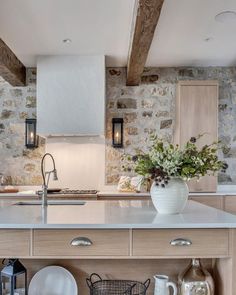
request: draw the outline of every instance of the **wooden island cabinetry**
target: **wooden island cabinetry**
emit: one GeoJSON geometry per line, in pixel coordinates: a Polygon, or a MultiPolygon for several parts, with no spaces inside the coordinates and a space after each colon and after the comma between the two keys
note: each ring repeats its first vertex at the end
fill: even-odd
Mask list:
{"type": "Polygon", "coordinates": [[[33,243],[32,247],[34,256],[78,256],[125,256],[129,255],[129,231],[125,230],[90,230],[82,229],[78,230],[71,229],[59,230],[50,229],[48,230],[33,230],[33,243]],[[93,243],[92,246],[83,246],[85,247],[73,246],[71,245],[71,241],[77,237],[88,237],[91,242],[93,243]]]}
{"type": "MultiPolygon", "coordinates": [[[[15,257],[20,258],[23,263],[27,268],[28,272],[28,279],[30,280],[36,271],[47,265],[60,265],[68,269],[75,276],[81,295],[88,295],[89,291],[86,285],[85,280],[91,273],[96,272],[104,276],[108,275],[108,278],[131,279],[143,281],[147,278],[152,278],[154,274],[158,273],[167,274],[176,281],[179,272],[187,266],[190,258],[198,257],[202,259],[203,264],[212,274],[215,280],[217,290],[216,295],[236,295],[236,291],[234,287],[233,270],[235,266],[234,259],[235,251],[232,246],[236,237],[235,230],[224,229],[152,229],[98,230],[83,230],[79,229],[67,230],[50,230],[38,229],[25,231],[10,229],[0,233],[6,235],[5,243],[13,243],[8,251],[1,240],[0,245],[0,258],[10,258],[15,257]],[[91,240],[93,244],[89,247],[71,246],[71,239],[81,236],[81,234],[91,240]],[[178,238],[182,238],[191,240],[192,245],[188,247],[172,246],[171,241],[178,238]],[[17,243],[11,236],[17,237],[24,245],[17,243]],[[24,246],[24,251],[18,247],[24,246]]],[[[147,294],[153,294],[154,283],[153,280],[147,294]]]]}
{"type": "Polygon", "coordinates": [[[229,232],[222,229],[183,229],[175,230],[177,229],[160,230],[152,229],[146,230],[135,229],[133,232],[133,255],[138,256],[146,256],[191,257],[198,257],[199,255],[202,257],[210,257],[215,255],[221,257],[229,254],[228,250],[229,246],[229,232]],[[173,246],[171,242],[183,237],[192,243],[190,247],[173,246]],[[149,241],[147,248],[146,241],[149,241]]]}
{"type": "MultiPolygon", "coordinates": [[[[79,287],[79,295],[89,295],[89,290],[86,284],[86,277],[95,272],[99,274],[104,278],[127,279],[144,281],[158,273],[170,276],[171,280],[176,281],[179,273],[188,265],[191,258],[201,258],[204,267],[208,269],[214,277],[216,288],[216,295],[236,295],[235,273],[236,265],[236,216],[206,206],[193,201],[189,201],[183,213],[178,215],[163,215],[157,214],[150,201],[89,201],[81,206],[64,206],[49,205],[46,209],[42,210],[41,206],[21,206],[7,203],[0,210],[0,258],[19,258],[27,268],[29,281],[38,270],[47,265],[59,265],[68,269],[74,276],[79,287]]],[[[152,295],[155,287],[153,279],[147,294],[152,295]]]]}
{"type": "Polygon", "coordinates": [[[7,257],[13,257],[16,255],[20,257],[26,257],[30,256],[31,238],[31,233],[29,230],[21,229],[10,229],[12,230],[4,229],[0,229],[0,255],[2,258],[7,257]]]}

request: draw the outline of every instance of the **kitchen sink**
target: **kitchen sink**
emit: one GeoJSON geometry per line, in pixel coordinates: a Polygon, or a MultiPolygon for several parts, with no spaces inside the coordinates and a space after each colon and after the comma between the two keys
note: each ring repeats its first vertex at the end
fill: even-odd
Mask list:
{"type": "MultiPolygon", "coordinates": [[[[86,202],[77,200],[48,200],[48,205],[85,205],[86,202]]],[[[13,205],[22,206],[27,206],[38,205],[42,205],[42,201],[21,201],[16,203],[13,205]]]]}

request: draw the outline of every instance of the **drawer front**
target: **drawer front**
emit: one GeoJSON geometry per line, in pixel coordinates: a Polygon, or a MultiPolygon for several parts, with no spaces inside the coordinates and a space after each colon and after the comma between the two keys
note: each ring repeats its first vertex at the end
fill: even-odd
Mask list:
{"type": "Polygon", "coordinates": [[[228,236],[229,238],[228,230],[224,229],[198,229],[188,230],[182,229],[170,230],[133,230],[133,256],[190,256],[201,257],[208,256],[215,257],[228,255],[228,243],[229,245],[228,236]]]}
{"type": "Polygon", "coordinates": [[[129,255],[129,230],[34,230],[33,255],[38,256],[124,256],[129,255]]]}
{"type": "Polygon", "coordinates": [[[0,230],[0,257],[8,258],[13,257],[20,257],[29,256],[30,254],[30,230],[20,230],[11,229],[7,230],[0,230]]]}

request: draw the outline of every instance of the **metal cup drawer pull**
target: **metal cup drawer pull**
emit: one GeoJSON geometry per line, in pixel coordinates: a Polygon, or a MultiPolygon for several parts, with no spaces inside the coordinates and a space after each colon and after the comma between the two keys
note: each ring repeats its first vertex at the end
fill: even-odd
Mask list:
{"type": "Polygon", "coordinates": [[[76,238],[75,238],[69,243],[73,246],[91,246],[93,243],[92,242],[89,238],[85,237],[78,237],[76,238]]]}
{"type": "Polygon", "coordinates": [[[180,238],[176,238],[178,239],[174,239],[170,241],[170,245],[173,246],[190,246],[192,245],[192,241],[188,239],[180,238]]]}

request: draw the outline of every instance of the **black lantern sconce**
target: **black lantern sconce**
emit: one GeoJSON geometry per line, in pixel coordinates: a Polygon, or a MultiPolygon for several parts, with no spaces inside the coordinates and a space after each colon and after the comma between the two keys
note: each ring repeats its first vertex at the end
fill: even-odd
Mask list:
{"type": "Polygon", "coordinates": [[[36,131],[36,123],[37,123],[36,119],[26,119],[25,122],[25,146],[30,149],[37,148],[38,146],[38,137],[36,131]]]}
{"type": "Polygon", "coordinates": [[[4,259],[3,261],[4,267],[1,272],[1,280],[0,293],[1,295],[6,294],[12,295],[19,294],[23,294],[27,295],[28,294],[27,281],[27,271],[26,269],[21,263],[18,259],[9,259],[5,265],[5,261],[4,259]]]}
{"type": "Polygon", "coordinates": [[[112,121],[112,144],[114,148],[122,148],[123,146],[123,118],[113,118],[112,121]]]}

